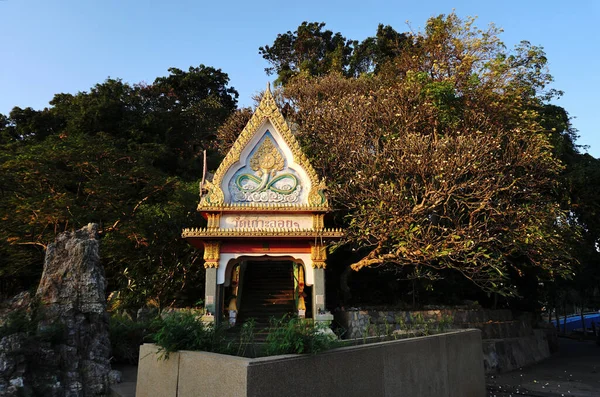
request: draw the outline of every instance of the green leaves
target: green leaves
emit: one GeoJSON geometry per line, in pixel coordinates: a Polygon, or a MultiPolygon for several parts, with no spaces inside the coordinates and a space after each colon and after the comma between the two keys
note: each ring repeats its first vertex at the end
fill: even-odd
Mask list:
{"type": "Polygon", "coordinates": [[[268,332],[265,351],[266,355],[299,354],[315,354],[335,347],[336,337],[329,333],[325,332],[328,327],[324,325],[315,324],[311,321],[287,316],[280,319],[272,319],[268,332]]]}
{"type": "Polygon", "coordinates": [[[186,299],[195,300],[203,293],[195,286],[204,284],[198,254],[180,239],[181,228],[203,222],[193,210],[197,204],[197,183],[202,171],[201,149],[208,149],[210,159],[219,159],[212,147],[216,130],[235,108],[237,92],[228,86],[228,75],[217,69],[201,65],[185,71],[171,68],[169,76],[157,78],[152,85],[131,85],[112,78],[76,95],[57,94],[48,108],[41,111],[15,108],[9,117],[0,118],[0,218],[4,221],[0,233],[0,258],[3,262],[0,285],[10,285],[0,295],[34,285],[41,272],[45,247],[58,233],[93,221],[102,225],[102,258],[109,280],[109,289],[120,291],[120,301],[125,305],[140,306],[151,300],[161,306],[186,299]],[[16,280],[8,284],[1,281],[16,280]]]}
{"type": "Polygon", "coordinates": [[[526,44],[512,52],[506,51],[494,26],[483,32],[473,26],[473,20],[462,21],[454,14],[430,19],[424,32],[410,34],[411,45],[403,46],[386,66],[370,77],[349,78],[334,74],[316,78],[297,76],[285,85],[285,95],[295,107],[291,117],[299,127],[298,137],[320,173],[328,176],[330,200],[337,208],[345,210],[343,219],[347,246],[364,255],[351,266],[356,270],[368,266],[387,268],[401,279],[414,277],[414,269],[428,269],[417,275],[442,283],[456,274],[483,291],[512,295],[516,292],[510,278],[558,276],[574,262],[568,241],[575,231],[572,224],[556,221],[565,217],[555,195],[557,183],[562,167],[553,153],[538,110],[545,98],[541,90],[549,80],[542,50],[526,44]]]}
{"type": "Polygon", "coordinates": [[[286,85],[294,77],[300,75],[305,77],[314,76],[323,76],[329,74],[339,74],[348,77],[355,77],[379,71],[404,49],[409,43],[408,35],[396,32],[391,26],[379,25],[375,36],[369,37],[361,42],[346,39],[340,32],[334,34],[331,30],[324,30],[325,23],[309,22],[304,22],[293,32],[289,31],[283,34],[279,34],[271,46],[267,45],[259,48],[259,54],[272,65],[264,70],[269,74],[277,74],[276,84],[286,85]]]}
{"type": "Polygon", "coordinates": [[[225,338],[221,329],[217,329],[211,324],[205,324],[201,319],[197,313],[189,312],[173,312],[164,314],[162,319],[157,319],[156,331],[153,336],[155,342],[159,347],[159,354],[166,359],[170,353],[181,350],[204,351],[223,353],[228,351],[228,347],[225,338]]]}

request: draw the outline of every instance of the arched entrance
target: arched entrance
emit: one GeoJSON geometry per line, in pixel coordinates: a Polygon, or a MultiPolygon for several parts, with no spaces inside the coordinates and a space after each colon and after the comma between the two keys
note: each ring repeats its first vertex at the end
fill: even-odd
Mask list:
{"type": "Polygon", "coordinates": [[[224,297],[223,308],[228,316],[235,310],[236,323],[240,324],[250,319],[254,319],[258,324],[268,324],[271,318],[279,319],[286,315],[297,315],[301,317],[312,317],[312,289],[312,276],[311,283],[307,285],[307,276],[303,262],[291,256],[264,256],[243,256],[230,260],[225,267],[222,297],[224,297]]]}

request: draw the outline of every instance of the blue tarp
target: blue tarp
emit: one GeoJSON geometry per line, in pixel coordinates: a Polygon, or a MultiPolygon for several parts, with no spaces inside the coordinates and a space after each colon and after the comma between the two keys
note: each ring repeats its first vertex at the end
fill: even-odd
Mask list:
{"type": "MultiPolygon", "coordinates": [[[[575,315],[567,317],[567,321],[566,328],[567,332],[571,332],[576,329],[580,329],[582,328],[580,315],[575,315]]],[[[585,328],[590,329],[592,328],[592,322],[595,322],[597,327],[600,327],[600,313],[593,313],[589,314],[584,314],[585,328]]],[[[564,318],[560,318],[559,321],[560,330],[562,331],[564,322],[564,318]]],[[[556,326],[556,320],[553,320],[554,325],[556,326]]]]}

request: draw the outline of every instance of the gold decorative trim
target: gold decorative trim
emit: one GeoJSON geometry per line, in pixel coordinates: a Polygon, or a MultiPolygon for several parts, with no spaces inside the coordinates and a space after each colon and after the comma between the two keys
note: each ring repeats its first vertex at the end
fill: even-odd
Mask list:
{"type": "Polygon", "coordinates": [[[207,238],[236,237],[293,237],[304,238],[308,237],[313,238],[317,237],[324,238],[339,238],[343,237],[343,233],[341,229],[323,229],[319,230],[311,229],[296,229],[274,228],[249,228],[227,229],[190,228],[187,228],[182,230],[182,238],[207,238]]]}
{"type": "Polygon", "coordinates": [[[252,170],[256,171],[259,177],[264,173],[271,173],[273,177],[277,171],[282,171],[284,168],[285,161],[275,146],[270,138],[266,137],[266,138],[256,152],[250,159],[250,165],[252,170]]]}
{"type": "Polygon", "coordinates": [[[324,229],[324,214],[313,214],[313,229],[319,230],[324,229]]]}
{"type": "Polygon", "coordinates": [[[204,258],[205,262],[204,267],[207,268],[219,268],[220,250],[220,245],[221,245],[220,241],[205,241],[204,244],[204,258]]]}
{"type": "Polygon", "coordinates": [[[200,202],[199,207],[203,202],[206,205],[216,205],[223,204],[224,200],[224,194],[219,185],[220,184],[214,184],[209,181],[205,181],[203,186],[200,187],[200,202]],[[204,195],[202,195],[202,190],[205,186],[208,192],[204,195]]]}
{"type": "Polygon", "coordinates": [[[268,120],[272,123],[292,152],[295,162],[303,168],[310,179],[311,187],[308,197],[309,205],[328,209],[328,201],[323,191],[325,187],[325,181],[320,179],[296,140],[283,116],[277,106],[270,90],[270,86],[267,86],[260,103],[249,121],[216,171],[212,183],[206,183],[205,188],[209,189],[207,194],[201,197],[199,208],[218,206],[224,205],[224,194],[221,187],[225,174],[235,163],[239,162],[242,150],[246,147],[261,126],[268,120]]]}
{"type": "Polygon", "coordinates": [[[219,213],[208,213],[207,216],[207,228],[212,229],[221,227],[220,226],[220,222],[221,214],[219,213]]]}
{"type": "Polygon", "coordinates": [[[328,208],[328,202],[327,198],[325,194],[326,187],[325,178],[317,182],[319,183],[314,183],[311,178],[311,189],[309,193],[308,198],[309,205],[314,206],[318,206],[322,205],[328,208]]]}
{"type": "Polygon", "coordinates": [[[320,243],[311,244],[311,253],[312,267],[319,269],[326,269],[326,262],[327,256],[326,247],[320,243]]]}
{"type": "Polygon", "coordinates": [[[303,204],[283,203],[274,203],[270,204],[239,202],[241,203],[225,203],[221,205],[209,206],[205,206],[199,205],[196,209],[200,212],[284,212],[288,213],[295,212],[327,212],[331,209],[318,206],[312,206],[303,204]]]}

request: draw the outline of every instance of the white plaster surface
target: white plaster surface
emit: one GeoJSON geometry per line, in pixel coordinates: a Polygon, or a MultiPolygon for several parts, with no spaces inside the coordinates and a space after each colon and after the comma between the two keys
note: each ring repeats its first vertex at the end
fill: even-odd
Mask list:
{"type": "Polygon", "coordinates": [[[299,253],[295,254],[283,253],[270,253],[266,255],[262,253],[221,253],[219,261],[219,266],[217,270],[217,284],[224,284],[227,267],[230,261],[240,259],[250,259],[269,260],[269,258],[276,260],[292,260],[304,264],[305,276],[305,282],[308,287],[314,284],[314,271],[312,264],[311,253],[305,253],[303,254],[299,253]]]}
{"type": "Polygon", "coordinates": [[[274,228],[297,229],[312,229],[313,223],[313,218],[311,214],[288,214],[283,213],[279,214],[238,214],[222,215],[219,227],[222,229],[240,229],[244,228],[257,229],[274,228]]]}
{"type": "Polygon", "coordinates": [[[236,172],[248,164],[250,155],[267,131],[270,133],[274,141],[285,158],[287,167],[294,171],[298,176],[300,185],[302,186],[302,191],[296,204],[308,204],[308,194],[311,188],[311,183],[307,173],[299,164],[294,161],[294,157],[290,148],[285,142],[283,138],[279,132],[269,120],[266,120],[260,128],[256,132],[242,151],[238,162],[231,166],[224,176],[222,181],[221,188],[224,194],[225,203],[230,203],[233,201],[228,187],[231,180],[234,176],[236,172]]]}

